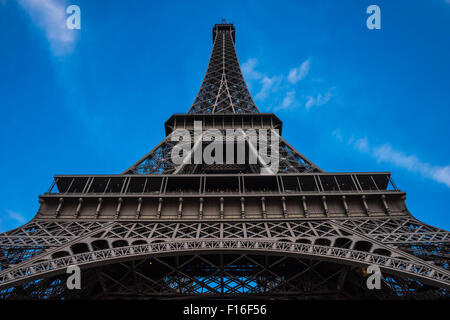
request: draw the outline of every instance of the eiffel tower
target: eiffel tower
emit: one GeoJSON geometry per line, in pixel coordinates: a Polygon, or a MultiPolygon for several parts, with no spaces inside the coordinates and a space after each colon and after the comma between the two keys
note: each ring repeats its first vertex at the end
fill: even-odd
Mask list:
{"type": "Polygon", "coordinates": [[[326,173],[281,137],[282,121],[272,113],[261,113],[253,101],[243,77],[235,50],[235,27],[223,21],[213,27],[213,47],[205,78],[188,113],[172,115],[165,123],[165,139],[120,175],[56,175],[49,190],[39,197],[40,206],[35,218],[19,228],[0,234],[0,296],[4,299],[178,299],[214,298],[303,299],[415,299],[448,298],[450,285],[449,255],[450,233],[415,220],[405,205],[406,194],[395,185],[389,172],[360,172],[326,173]],[[233,161],[207,163],[195,160],[198,152],[223,142],[229,147],[222,154],[233,161]],[[378,266],[382,273],[380,289],[369,290],[366,283],[369,265],[378,266]],[[67,268],[74,265],[81,269],[81,288],[69,290],[67,268]],[[242,133],[242,140],[216,137],[229,129],[242,133]],[[263,132],[278,142],[275,146],[260,137],[248,133],[263,132]],[[270,167],[269,154],[277,158],[277,171],[270,167]],[[171,156],[183,150],[182,161],[175,162],[171,156]],[[245,156],[237,161],[239,142],[245,156]],[[184,131],[186,140],[176,135],[184,131]]]}

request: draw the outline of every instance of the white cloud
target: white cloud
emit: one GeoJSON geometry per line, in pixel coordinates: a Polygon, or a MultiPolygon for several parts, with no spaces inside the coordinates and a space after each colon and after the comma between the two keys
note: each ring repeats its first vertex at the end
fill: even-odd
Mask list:
{"type": "Polygon", "coordinates": [[[256,64],[257,66],[258,60],[255,58],[251,58],[245,62],[242,66],[242,70],[244,77],[245,78],[251,80],[260,79],[262,76],[263,75],[259,72],[255,70],[256,64]]]}
{"type": "MultiPolygon", "coordinates": [[[[306,99],[304,105],[307,110],[314,106],[320,106],[326,104],[332,97],[332,92],[336,87],[331,88],[325,93],[319,93],[313,97],[306,94],[302,94],[298,97],[295,96],[297,91],[296,84],[303,79],[309,74],[310,68],[310,59],[305,60],[300,66],[290,70],[288,74],[284,74],[275,76],[270,76],[257,70],[258,58],[250,58],[242,65],[242,69],[245,79],[248,80],[249,87],[255,87],[260,91],[256,91],[255,100],[271,105],[270,109],[274,111],[292,109],[296,108],[302,105],[302,100],[306,99]]],[[[315,82],[323,80],[314,77],[315,82]]]]}
{"type": "Polygon", "coordinates": [[[381,146],[373,148],[373,154],[377,161],[391,163],[397,166],[408,170],[412,172],[417,172],[423,175],[436,181],[444,184],[448,187],[450,187],[450,166],[440,166],[432,165],[428,163],[421,161],[417,156],[413,155],[405,155],[403,152],[393,149],[390,144],[387,143],[381,146]]]}
{"type": "MultiPolygon", "coordinates": [[[[450,188],[450,165],[444,166],[432,165],[419,159],[416,155],[408,155],[401,151],[394,149],[388,142],[382,145],[371,147],[367,138],[356,139],[352,137],[348,139],[348,144],[353,146],[359,152],[368,154],[376,160],[377,162],[388,163],[411,172],[418,173],[437,182],[445,184],[446,186],[450,188]]],[[[342,142],[343,140],[340,130],[335,130],[331,133],[338,141],[342,142]]]]}
{"type": "Polygon", "coordinates": [[[413,155],[407,156],[400,152],[393,149],[390,144],[386,143],[386,144],[373,148],[373,154],[377,161],[382,162],[386,162],[391,163],[400,167],[402,167],[411,171],[415,171],[419,167],[421,163],[417,157],[413,155]]]}
{"type": "Polygon", "coordinates": [[[66,7],[65,1],[51,0],[17,0],[21,7],[27,12],[34,23],[45,32],[46,37],[50,45],[51,49],[55,55],[63,55],[69,53],[73,50],[76,38],[76,32],[73,30],[69,30],[66,26],[66,20],[68,16],[65,11],[66,7]]]}
{"type": "Polygon", "coordinates": [[[283,108],[287,108],[290,107],[295,100],[295,91],[293,90],[291,91],[289,91],[286,96],[283,100],[282,104],[283,108]]]}
{"type": "Polygon", "coordinates": [[[331,98],[332,97],[331,90],[330,90],[324,94],[319,93],[316,97],[313,97],[309,96],[307,102],[305,103],[305,107],[308,111],[311,107],[316,106],[320,106],[326,104],[331,98]]]}
{"type": "Polygon", "coordinates": [[[434,180],[446,184],[450,189],[450,166],[446,166],[444,167],[435,167],[431,168],[431,172],[430,173],[434,180]]]}
{"type": "Polygon", "coordinates": [[[7,214],[10,219],[17,223],[25,223],[27,221],[26,218],[21,215],[21,214],[11,210],[5,210],[7,214]]]}
{"type": "Polygon", "coordinates": [[[274,90],[275,89],[277,84],[280,80],[280,78],[278,77],[269,77],[265,76],[260,80],[261,86],[261,88],[259,92],[255,95],[255,99],[258,100],[263,100],[267,98],[270,92],[274,90]]]}
{"type": "Polygon", "coordinates": [[[316,102],[315,103],[315,98],[311,97],[308,97],[308,99],[305,105],[306,109],[308,109],[313,106],[314,106],[316,102]]]}
{"type": "Polygon", "coordinates": [[[274,109],[274,111],[283,110],[289,109],[295,107],[297,104],[297,102],[295,98],[295,94],[296,94],[295,90],[290,90],[292,91],[287,92],[286,96],[283,99],[280,105],[274,109]]]}
{"type": "Polygon", "coordinates": [[[367,152],[369,149],[368,139],[364,137],[364,138],[357,139],[354,143],[354,147],[361,152],[367,152]]]}
{"type": "Polygon", "coordinates": [[[288,75],[288,81],[293,84],[295,84],[299,81],[305,78],[309,72],[310,66],[310,59],[309,59],[305,61],[299,66],[299,67],[291,69],[288,75]]]}
{"type": "Polygon", "coordinates": [[[8,229],[14,228],[20,225],[23,225],[28,219],[21,214],[15,211],[11,210],[5,210],[4,212],[7,214],[1,214],[0,217],[0,232],[8,231],[6,230],[8,229]]]}
{"type": "Polygon", "coordinates": [[[260,89],[255,96],[255,100],[264,101],[269,95],[269,93],[277,91],[279,85],[282,81],[282,76],[274,76],[270,77],[256,70],[256,65],[258,64],[258,60],[255,58],[251,58],[245,62],[242,66],[242,70],[244,77],[250,86],[255,79],[258,84],[260,89]]]}

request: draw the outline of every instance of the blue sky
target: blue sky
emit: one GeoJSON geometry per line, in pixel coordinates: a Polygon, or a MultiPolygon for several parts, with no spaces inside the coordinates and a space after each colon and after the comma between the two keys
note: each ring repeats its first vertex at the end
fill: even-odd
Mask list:
{"type": "Polygon", "coordinates": [[[235,24],[238,56],[253,97],[262,112],[275,112],[284,122],[283,135],[292,145],[327,172],[352,171],[391,171],[398,187],[407,192],[407,205],[414,216],[427,223],[449,230],[450,162],[449,131],[450,109],[450,0],[416,1],[261,1],[188,1],[184,1],[0,0],[0,145],[2,152],[0,163],[2,182],[0,186],[0,231],[9,230],[31,219],[38,210],[38,195],[48,190],[54,174],[115,174],[123,171],[164,138],[163,122],[173,113],[185,113],[192,103],[205,73],[212,44],[211,27],[223,18],[235,24]],[[81,7],[81,30],[67,30],[65,9],[70,3],[81,7]],[[381,30],[368,30],[366,9],[371,3],[381,7],[381,30]]]}

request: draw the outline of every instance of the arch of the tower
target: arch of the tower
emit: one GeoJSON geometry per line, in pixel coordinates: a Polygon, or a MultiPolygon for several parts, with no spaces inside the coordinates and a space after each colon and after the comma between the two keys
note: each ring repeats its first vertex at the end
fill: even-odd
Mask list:
{"type": "MultiPolygon", "coordinates": [[[[255,264],[260,270],[249,272],[247,279],[245,273],[245,264],[235,266],[235,270],[231,274],[227,271],[220,268],[208,275],[207,269],[211,271],[211,265],[202,272],[200,267],[197,281],[211,277],[215,282],[217,277],[229,279],[233,278],[234,284],[241,276],[245,284],[244,287],[257,286],[255,275],[262,275],[266,272],[272,273],[284,281],[291,277],[299,277],[298,273],[292,274],[292,270],[300,268],[289,265],[284,271],[275,267],[279,260],[298,261],[292,263],[302,265],[313,263],[323,263],[331,266],[327,272],[336,271],[327,275],[331,277],[346,270],[363,270],[369,265],[373,264],[379,266],[383,273],[391,279],[397,275],[404,279],[411,279],[423,284],[443,288],[450,288],[448,275],[417,262],[394,257],[392,253],[379,249],[374,252],[369,242],[358,241],[352,245],[353,249],[348,248],[351,244],[351,239],[339,238],[331,241],[325,238],[319,238],[313,243],[308,243],[308,239],[297,239],[300,241],[246,240],[233,239],[227,240],[203,240],[171,241],[157,240],[150,243],[141,240],[135,241],[130,245],[126,240],[117,240],[111,243],[101,239],[94,240],[90,243],[76,243],[71,245],[69,251],[62,250],[54,252],[49,259],[38,260],[28,265],[12,267],[10,271],[4,270],[0,275],[0,290],[15,287],[32,282],[37,279],[52,279],[60,274],[60,279],[67,279],[66,271],[69,266],[78,265],[84,274],[105,268],[109,270],[108,266],[119,265],[140,264],[144,261],[152,262],[173,269],[164,276],[168,279],[170,274],[177,271],[173,264],[163,264],[166,257],[180,257],[190,256],[201,257],[208,256],[215,261],[220,256],[227,256],[226,261],[231,256],[243,257],[256,256],[277,257],[272,264],[267,265],[255,264]]],[[[177,273],[174,277],[181,281],[182,277],[193,278],[191,273],[177,273]]],[[[155,282],[151,272],[138,275],[147,277],[150,282],[155,282]]],[[[359,286],[365,287],[365,278],[360,276],[359,286]]],[[[312,285],[317,285],[319,280],[310,279],[312,285]]],[[[205,286],[204,282],[193,287],[205,286]]]]}
{"type": "Polygon", "coordinates": [[[389,276],[383,284],[383,290],[377,292],[366,290],[365,285],[365,274],[362,268],[321,260],[292,255],[285,256],[256,252],[225,252],[215,253],[195,252],[185,252],[176,255],[169,254],[146,256],[128,260],[115,261],[111,263],[82,268],[81,290],[67,290],[65,283],[68,276],[62,273],[49,275],[0,291],[1,298],[37,298],[44,295],[49,299],[66,299],[91,297],[95,299],[124,298],[132,299],[155,298],[207,298],[222,297],[249,298],[253,297],[264,298],[303,298],[307,299],[322,298],[397,298],[399,284],[403,284],[401,277],[389,276]]]}

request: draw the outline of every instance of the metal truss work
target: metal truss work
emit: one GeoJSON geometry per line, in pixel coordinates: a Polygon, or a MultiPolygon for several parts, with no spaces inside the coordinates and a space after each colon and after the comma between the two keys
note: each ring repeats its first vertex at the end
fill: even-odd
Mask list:
{"type": "Polygon", "coordinates": [[[413,297],[434,298],[442,295],[439,289],[431,290],[411,280],[405,280],[396,276],[387,277],[382,284],[383,290],[375,291],[368,291],[360,284],[364,282],[364,269],[323,261],[304,259],[293,256],[242,254],[234,254],[201,254],[154,257],[147,259],[124,261],[109,265],[87,269],[83,272],[84,278],[81,290],[69,291],[64,286],[65,278],[57,275],[33,281],[18,287],[5,290],[3,295],[8,298],[21,297],[28,298],[39,298],[44,296],[48,299],[73,299],[89,297],[96,299],[143,299],[154,298],[165,299],[236,298],[243,297],[265,299],[363,299],[387,299],[410,298],[411,294],[406,288],[416,287],[419,291],[413,297]]]}
{"type": "Polygon", "coordinates": [[[72,255],[68,257],[56,258],[36,263],[30,266],[25,266],[16,268],[0,275],[0,288],[13,284],[20,284],[27,280],[31,280],[54,273],[63,273],[70,265],[76,265],[84,267],[101,263],[108,264],[115,261],[134,259],[138,257],[149,257],[173,253],[182,254],[192,252],[224,252],[229,251],[236,253],[258,252],[285,255],[297,255],[304,257],[323,259],[343,263],[352,263],[362,267],[370,265],[378,265],[388,272],[401,275],[450,289],[450,273],[435,267],[412,261],[348,249],[302,243],[289,243],[276,241],[236,240],[211,240],[197,241],[179,241],[113,248],[72,255]]]}
{"type": "Polygon", "coordinates": [[[188,113],[258,113],[259,111],[254,102],[247,87],[242,74],[234,47],[235,29],[231,24],[223,24],[214,26],[213,33],[213,40],[214,44],[205,78],[191,108],[189,109],[188,113]]]}
{"type": "MultiPolygon", "coordinates": [[[[108,265],[118,261],[144,259],[171,253],[186,254],[192,252],[201,253],[222,252],[227,251],[245,253],[249,251],[265,254],[297,255],[302,258],[332,261],[361,268],[371,264],[378,265],[389,274],[406,276],[424,283],[446,288],[450,287],[450,273],[442,268],[431,265],[416,257],[343,226],[347,221],[323,220],[295,221],[227,222],[178,223],[163,222],[157,223],[105,222],[103,226],[83,237],[79,237],[62,245],[0,272],[0,288],[21,284],[30,280],[53,274],[61,273],[70,265],[74,264],[88,268],[92,265],[108,265]]],[[[386,225],[389,218],[377,222],[381,225],[386,225]]],[[[42,243],[35,238],[34,243],[42,243]]]]}
{"type": "MultiPolygon", "coordinates": [[[[255,127],[259,129],[281,129],[281,122],[274,116],[270,114],[260,114],[249,92],[242,75],[234,45],[235,28],[230,24],[221,24],[215,26],[213,30],[214,37],[214,43],[207,71],[199,92],[187,115],[196,115],[200,114],[210,116],[201,118],[205,123],[214,122],[213,128],[219,130],[225,137],[225,123],[227,129],[254,130],[256,122],[261,118],[261,126],[255,127]],[[227,114],[237,115],[248,114],[258,114],[246,122],[243,117],[231,118],[225,118],[227,114]],[[264,122],[263,117],[270,118],[270,123],[264,122]],[[211,117],[215,115],[222,115],[222,117],[211,117]]],[[[193,157],[194,151],[188,155],[189,165],[177,165],[172,162],[172,150],[179,142],[172,139],[173,131],[167,130],[170,125],[166,123],[166,138],[146,155],[126,170],[123,174],[186,174],[219,172],[238,173],[260,173],[262,168],[267,166],[258,156],[258,161],[253,165],[246,160],[246,164],[225,164],[225,160],[220,166],[209,166],[203,163],[194,165],[193,157]]],[[[245,140],[248,159],[250,153],[255,153],[258,148],[277,154],[279,159],[279,172],[289,173],[316,172],[323,172],[320,168],[300,153],[279,135],[278,139],[277,150],[271,150],[267,141],[262,140],[258,138],[253,145],[247,136],[245,140]]],[[[191,149],[205,147],[212,142],[204,142],[203,137],[210,127],[207,126],[200,136],[195,137],[193,128],[189,129],[191,138],[191,149]]],[[[185,124],[187,119],[183,119],[185,124]]]]}
{"type": "Polygon", "coordinates": [[[111,243],[116,240],[124,240],[128,241],[143,240],[153,241],[158,240],[187,239],[224,239],[228,238],[241,239],[261,239],[286,240],[297,242],[301,239],[309,239],[309,243],[313,243],[318,238],[324,237],[331,238],[347,237],[352,234],[360,234],[385,244],[393,245],[410,244],[448,243],[449,233],[430,226],[424,225],[424,228],[416,228],[410,232],[409,237],[394,241],[385,235],[392,229],[409,228],[409,225],[423,225],[419,220],[408,217],[399,217],[393,218],[342,219],[319,219],[265,220],[253,221],[249,220],[224,222],[220,221],[150,221],[146,222],[118,221],[95,221],[97,222],[78,220],[68,221],[34,220],[19,228],[0,235],[0,247],[39,247],[47,249],[59,247],[75,239],[94,233],[93,239],[106,239],[111,243]],[[373,229],[369,229],[367,225],[371,225],[373,229]]]}
{"type": "Polygon", "coordinates": [[[394,219],[370,219],[338,220],[336,221],[346,227],[367,235],[385,243],[395,244],[408,243],[431,243],[450,242],[450,232],[430,226],[410,217],[403,218],[398,217],[394,219]]]}
{"type": "MultiPolygon", "coordinates": [[[[159,144],[141,159],[125,171],[124,174],[188,174],[218,172],[245,173],[260,173],[265,164],[258,158],[258,148],[267,150],[271,150],[266,141],[257,140],[253,148],[250,145],[249,138],[245,139],[246,158],[253,152],[258,161],[253,166],[247,162],[242,164],[236,163],[228,166],[224,160],[214,172],[213,167],[205,164],[194,164],[193,155],[194,151],[188,155],[189,164],[174,164],[172,160],[172,149],[181,142],[176,141],[172,141],[172,135],[169,135],[159,144]]],[[[279,167],[278,171],[284,173],[296,173],[323,172],[320,168],[291,146],[286,140],[279,136],[278,150],[273,152],[277,152],[279,161],[279,167]]],[[[191,149],[193,150],[200,145],[195,145],[196,139],[193,131],[190,132],[192,142],[191,149]]],[[[203,142],[201,142],[203,150],[212,142],[203,142]]],[[[220,130],[225,137],[225,130],[220,130]]],[[[198,138],[197,139],[202,139],[203,135],[198,138]]]]}
{"type": "Polygon", "coordinates": [[[48,191],[39,197],[40,206],[36,216],[22,227],[0,234],[0,299],[190,299],[211,298],[313,299],[448,299],[450,295],[450,232],[421,223],[411,215],[406,206],[406,193],[395,186],[389,172],[362,172],[326,173],[281,137],[282,123],[273,113],[260,113],[245,84],[235,50],[235,30],[232,24],[221,23],[213,27],[213,47],[206,75],[192,106],[186,114],[174,114],[165,123],[165,139],[120,175],[56,175],[48,191]],[[242,134],[245,154],[242,163],[195,163],[194,154],[212,143],[221,142],[237,148],[237,141],[225,135],[230,128],[242,134]],[[66,289],[67,267],[78,264],[82,271],[82,290],[66,289]],[[178,129],[184,129],[189,141],[182,141],[190,149],[180,162],[172,162],[172,153],[180,141],[174,138],[178,129]],[[383,274],[381,290],[369,290],[366,285],[368,265],[378,266],[383,274]],[[278,156],[280,166],[274,171],[258,150],[278,156]],[[263,138],[253,138],[252,131],[262,129],[277,141],[274,148],[263,138]],[[197,126],[199,120],[203,124],[200,131],[197,126]]]}
{"type": "Polygon", "coordinates": [[[71,240],[92,232],[105,225],[105,222],[89,221],[65,221],[33,220],[23,226],[0,235],[0,246],[18,246],[22,247],[31,246],[36,246],[45,248],[49,248],[61,245],[71,240]]]}
{"type": "Polygon", "coordinates": [[[69,242],[96,231],[105,226],[105,222],[86,222],[78,221],[74,222],[33,220],[23,226],[0,236],[0,271],[14,265],[20,264],[34,257],[40,257],[45,254],[48,250],[54,249],[62,246],[69,242]]]}

